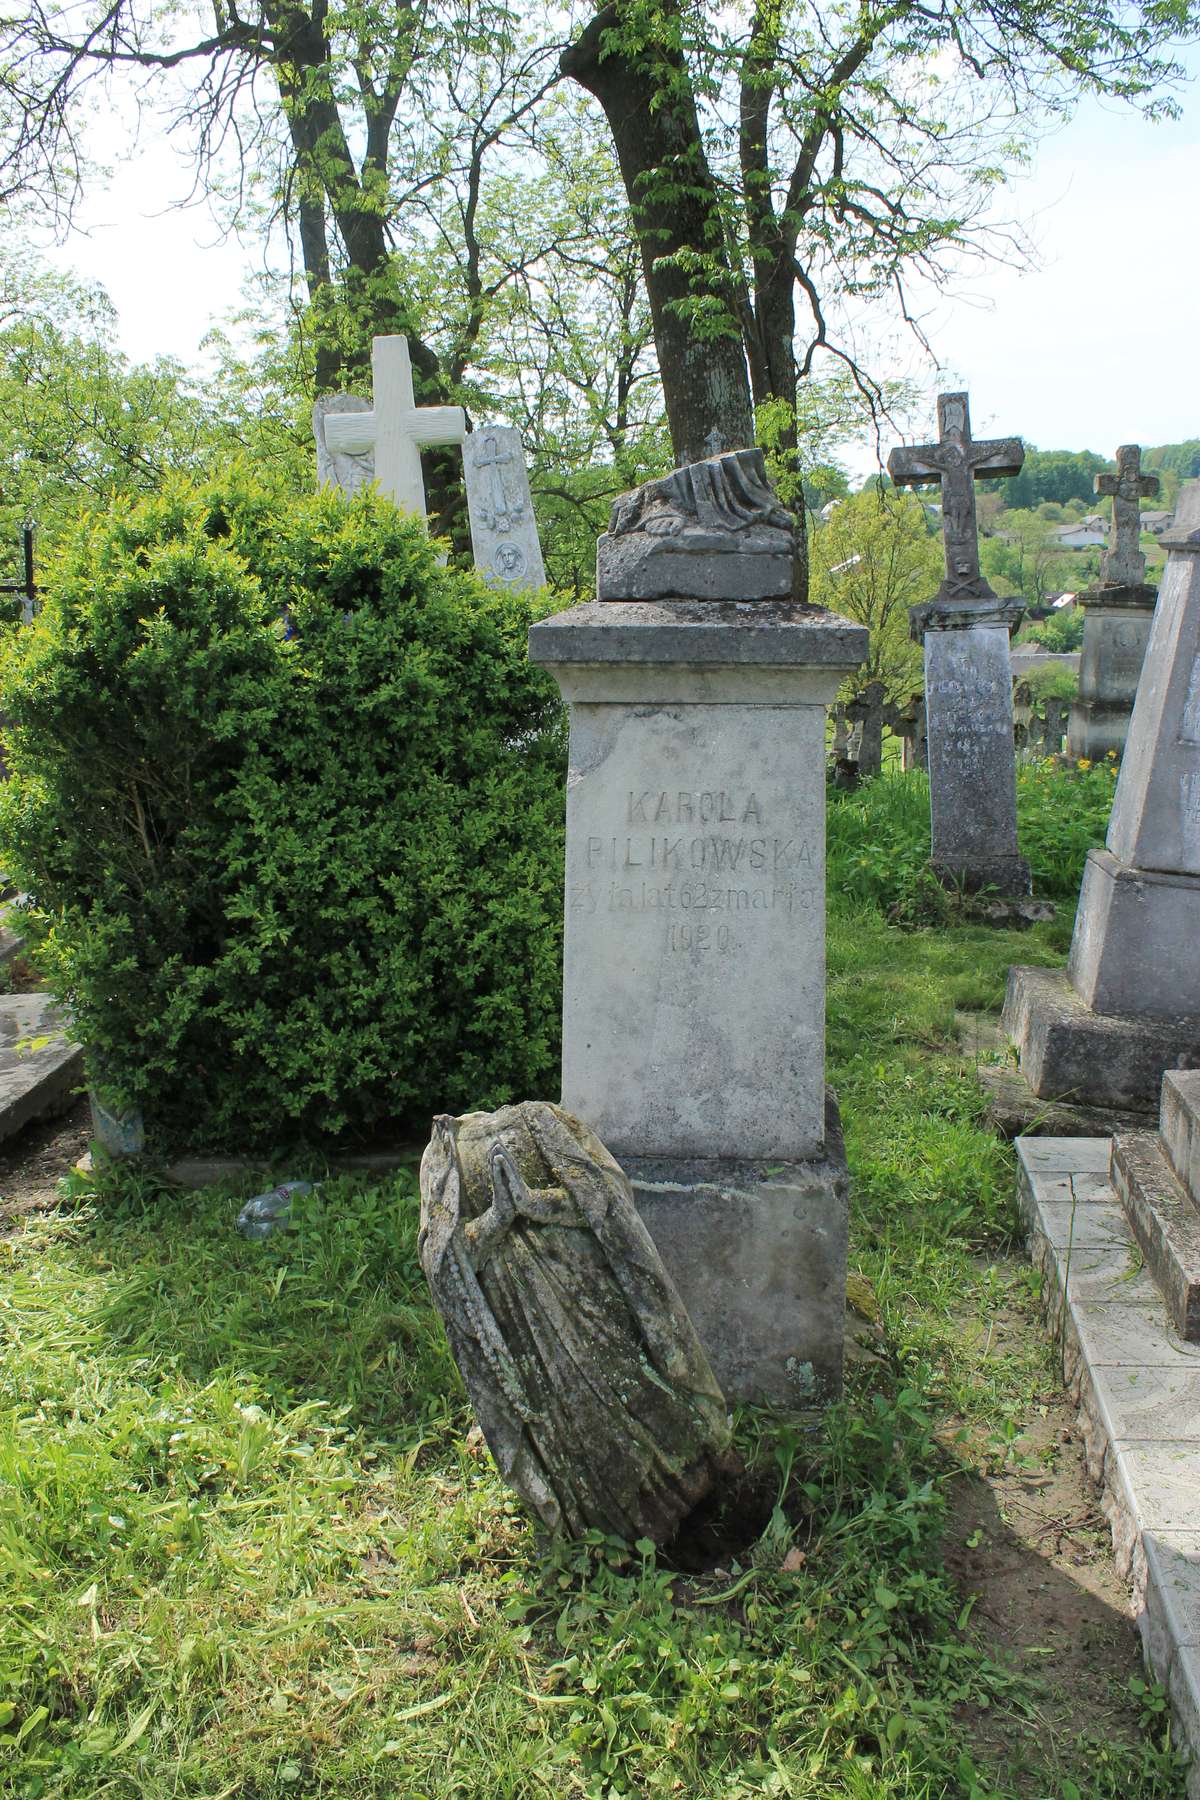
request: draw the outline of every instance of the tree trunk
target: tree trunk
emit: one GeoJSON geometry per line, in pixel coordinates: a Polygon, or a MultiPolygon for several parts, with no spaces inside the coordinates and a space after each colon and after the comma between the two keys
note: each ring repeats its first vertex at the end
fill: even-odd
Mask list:
{"type": "Polygon", "coordinates": [[[679,55],[660,44],[602,46],[602,38],[625,27],[617,3],[605,5],[561,58],[561,72],[592,92],[606,114],[637,233],[674,452],[680,465],[710,456],[719,438],[721,450],[754,444],[754,423],[747,367],[726,252],[717,190],[706,158],[694,102],[679,55]]]}

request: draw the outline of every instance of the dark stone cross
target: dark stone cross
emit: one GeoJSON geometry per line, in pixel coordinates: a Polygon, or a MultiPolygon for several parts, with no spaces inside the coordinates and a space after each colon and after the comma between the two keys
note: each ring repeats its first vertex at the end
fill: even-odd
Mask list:
{"type": "Polygon", "coordinates": [[[937,402],[939,442],[931,445],[893,448],[888,459],[888,471],[896,487],[941,483],[946,575],[937,597],[942,600],[995,599],[994,593],[980,572],[974,482],[986,476],[1008,476],[1020,472],[1025,453],[1020,438],[984,441],[972,440],[967,393],[941,394],[937,402]]]}
{"type": "Polygon", "coordinates": [[[1117,475],[1102,473],[1094,477],[1094,492],[1099,495],[1111,495],[1113,499],[1112,520],[1109,547],[1102,560],[1100,579],[1102,587],[1143,585],[1145,574],[1145,558],[1139,549],[1140,529],[1139,497],[1152,497],[1160,491],[1158,477],[1141,474],[1139,445],[1121,445],[1116,452],[1117,475]]]}

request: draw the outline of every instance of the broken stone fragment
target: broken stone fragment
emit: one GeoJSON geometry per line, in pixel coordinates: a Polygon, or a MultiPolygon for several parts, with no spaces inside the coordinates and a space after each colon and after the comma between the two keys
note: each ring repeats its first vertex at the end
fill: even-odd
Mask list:
{"type": "Polygon", "coordinates": [[[591,1129],[549,1102],[526,1102],[493,1113],[437,1118],[421,1167],[420,1258],[480,1425],[499,1471],[547,1529],[577,1537],[593,1527],[621,1537],[665,1542],[712,1486],[730,1442],[726,1405],[685,1309],[636,1210],[628,1180],[591,1129]]]}
{"type": "Polygon", "coordinates": [[[754,601],[795,598],[798,566],[794,520],[770,487],[761,450],[744,448],[680,468],[619,498],[613,505],[609,529],[597,542],[597,598],[601,601],[637,601],[667,599],[754,601]]]}

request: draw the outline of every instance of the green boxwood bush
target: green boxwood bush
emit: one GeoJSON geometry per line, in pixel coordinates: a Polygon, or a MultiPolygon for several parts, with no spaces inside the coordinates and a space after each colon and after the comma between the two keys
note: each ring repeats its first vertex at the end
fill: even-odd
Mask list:
{"type": "Polygon", "coordinates": [[[0,801],[0,848],[7,872],[34,897],[39,966],[74,1016],[92,1075],[119,1104],[140,1106],[159,1145],[262,1146],[368,1133],[383,1124],[424,1131],[430,1113],[550,1091],[557,1085],[565,725],[554,683],[527,662],[526,630],[540,603],[439,565],[423,529],[376,496],[283,498],[238,472],[204,488],[175,482],[154,497],[83,521],[50,570],[40,621],[6,643],[1,682],[13,777],[0,801]]]}

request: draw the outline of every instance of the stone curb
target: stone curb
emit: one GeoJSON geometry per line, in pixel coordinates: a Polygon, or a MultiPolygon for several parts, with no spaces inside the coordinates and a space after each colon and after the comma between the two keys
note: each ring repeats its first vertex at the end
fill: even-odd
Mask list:
{"type": "Polygon", "coordinates": [[[1118,1572],[1129,1585],[1147,1663],[1169,1694],[1179,1744],[1190,1753],[1187,1800],[1200,1800],[1200,1345],[1188,1344],[1169,1326],[1161,1297],[1147,1272],[1108,1176],[1110,1138],[1040,1138],[1018,1140],[1018,1203],[1027,1229],[1030,1256],[1044,1277],[1042,1298],[1048,1326],[1062,1353],[1064,1383],[1077,1407],[1088,1470],[1111,1528],[1118,1572]]]}

